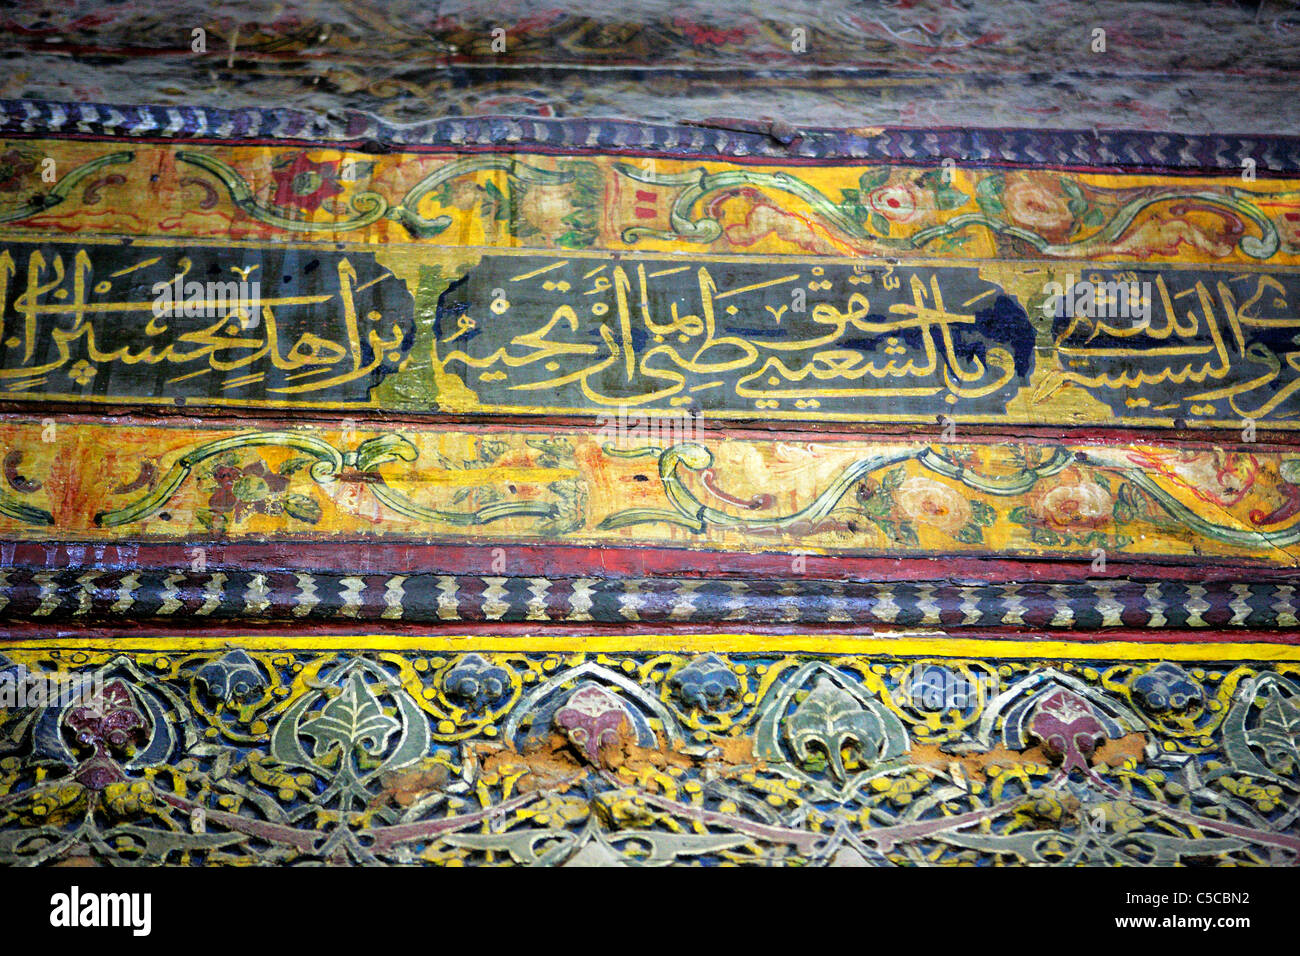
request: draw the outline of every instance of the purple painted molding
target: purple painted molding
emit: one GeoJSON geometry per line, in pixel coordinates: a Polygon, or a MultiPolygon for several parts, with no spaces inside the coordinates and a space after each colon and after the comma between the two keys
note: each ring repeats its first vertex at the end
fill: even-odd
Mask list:
{"type": "Polygon", "coordinates": [[[590,150],[793,161],[808,160],[937,164],[946,158],[989,165],[1195,171],[1239,170],[1244,159],[1254,158],[1258,175],[1300,173],[1300,136],[1189,135],[1135,131],[1077,131],[958,128],[922,129],[886,128],[870,136],[847,130],[814,129],[762,131],[654,124],[614,119],[551,119],[524,117],[461,117],[434,119],[414,125],[395,125],[358,111],[318,114],[305,111],[64,103],[30,100],[0,100],[0,134],[166,139],[267,140],[355,145],[372,150],[429,147],[477,148],[506,146],[564,152],[590,150]]]}

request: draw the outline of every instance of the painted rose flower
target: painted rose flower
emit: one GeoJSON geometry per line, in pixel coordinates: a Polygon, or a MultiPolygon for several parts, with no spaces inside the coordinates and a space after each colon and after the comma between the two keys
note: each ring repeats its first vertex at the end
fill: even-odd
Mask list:
{"type": "Polygon", "coordinates": [[[1078,469],[1073,467],[1062,470],[1054,482],[1041,484],[1029,494],[1028,506],[1034,517],[1044,525],[1062,531],[1098,528],[1111,523],[1113,503],[1110,493],[1078,469]]]}
{"type": "Polygon", "coordinates": [[[377,525],[384,520],[383,508],[380,502],[370,490],[370,484],[377,482],[382,483],[382,479],[377,474],[359,473],[346,468],[343,473],[333,482],[323,486],[326,494],[336,506],[342,511],[377,525]]]}
{"type": "Polygon", "coordinates": [[[487,195],[486,190],[471,179],[467,178],[452,179],[443,186],[440,199],[444,205],[467,211],[473,210],[487,195]]]}
{"type": "Polygon", "coordinates": [[[1213,449],[1205,451],[1135,451],[1129,454],[1130,460],[1144,468],[1155,472],[1169,479],[1201,500],[1224,507],[1231,507],[1241,502],[1253,488],[1259,473],[1259,463],[1252,455],[1213,449]]]}
{"type": "Polygon", "coordinates": [[[966,497],[952,487],[928,478],[916,476],[905,479],[895,493],[895,501],[900,511],[911,519],[940,529],[950,534],[954,534],[972,519],[972,508],[966,497]]]}
{"type": "Polygon", "coordinates": [[[315,162],[308,159],[305,153],[297,153],[290,159],[283,160],[274,167],[272,173],[276,188],[273,199],[274,205],[309,211],[319,209],[323,202],[344,191],[338,182],[339,174],[337,162],[315,162]]]}
{"type": "Polygon", "coordinates": [[[237,523],[250,514],[285,515],[313,525],[320,519],[322,512],[320,504],[311,496],[288,493],[289,477],[271,471],[261,459],[242,466],[230,461],[222,462],[213,469],[211,476],[217,487],[209,497],[207,510],[198,514],[200,520],[221,531],[231,522],[237,523]]]}
{"type": "Polygon", "coordinates": [[[1279,462],[1278,471],[1281,481],[1274,489],[1274,502],[1280,496],[1280,502],[1272,506],[1270,510],[1252,509],[1249,516],[1254,525],[1276,525],[1288,520],[1300,513],[1300,459],[1288,458],[1279,462]]]}
{"type": "Polygon", "coordinates": [[[720,47],[742,44],[750,31],[743,27],[728,29],[715,29],[703,24],[694,22],[685,17],[676,16],[673,23],[695,46],[720,47]]]}
{"type": "Polygon", "coordinates": [[[1007,218],[1013,223],[1031,230],[1050,240],[1059,240],[1068,236],[1074,224],[1074,216],[1069,207],[1070,198],[1055,179],[1031,174],[1013,179],[1007,182],[1002,198],[1007,218]]]}
{"type": "Polygon", "coordinates": [[[0,192],[11,193],[18,191],[23,185],[26,178],[36,170],[36,161],[30,154],[14,149],[10,149],[0,155],[0,192]]]}
{"type": "Polygon", "coordinates": [[[1277,220],[1283,240],[1291,247],[1300,249],[1300,211],[1284,211],[1277,220]]]}
{"type": "Polygon", "coordinates": [[[262,460],[240,467],[221,465],[214,469],[213,478],[218,486],[210,498],[209,507],[216,514],[233,514],[234,521],[240,521],[247,513],[278,514],[283,511],[282,496],[289,483],[289,478],[271,472],[262,460]]]}
{"type": "Polygon", "coordinates": [[[867,196],[867,203],[871,210],[878,213],[893,222],[906,223],[916,218],[920,209],[922,194],[911,182],[886,183],[870,191],[867,196]]]}
{"type": "Polygon", "coordinates": [[[568,224],[579,210],[571,200],[570,192],[564,189],[547,186],[531,186],[524,194],[520,207],[523,220],[547,235],[559,236],[571,227],[568,224]]]}

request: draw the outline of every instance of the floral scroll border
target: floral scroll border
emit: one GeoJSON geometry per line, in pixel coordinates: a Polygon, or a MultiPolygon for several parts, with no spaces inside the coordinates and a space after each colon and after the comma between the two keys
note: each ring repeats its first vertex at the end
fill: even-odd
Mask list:
{"type": "MultiPolygon", "coordinates": [[[[928,471],[990,496],[1005,498],[1027,494],[1041,481],[1080,464],[1123,477],[1136,491],[1122,503],[1133,509],[1138,503],[1137,494],[1143,495],[1180,526],[1206,539],[1244,548],[1283,549],[1300,542],[1300,523],[1269,532],[1238,528],[1208,520],[1170,494],[1139,467],[1122,468],[1081,451],[1072,453],[1063,446],[1046,449],[1045,461],[1026,463],[1020,475],[1009,478],[982,476],[941,446],[927,446],[864,458],[844,468],[811,503],[795,511],[779,515],[735,514],[706,504],[682,481],[682,470],[703,477],[706,489],[715,494],[712,452],[702,444],[686,443],[663,448],[622,449],[606,443],[604,452],[614,458],[655,458],[663,492],[672,508],[630,508],[605,517],[599,527],[614,530],[641,524],[668,523],[699,533],[710,527],[778,529],[813,525],[828,518],[852,490],[868,478],[913,460],[928,471]]],[[[975,527],[992,524],[1000,515],[974,513],[975,527]]],[[[1023,507],[1009,512],[1012,522],[1023,515],[1023,507]]],[[[771,506],[769,501],[753,501],[743,507],[771,506]]],[[[1080,544],[1094,543],[1088,536],[1080,544]]]]}
{"type": "MultiPolygon", "coordinates": [[[[589,506],[590,487],[568,438],[519,435],[515,447],[532,458],[524,484],[541,489],[539,498],[516,498],[518,487],[486,467],[509,446],[503,441],[478,441],[477,461],[452,462],[437,454],[425,464],[413,440],[395,431],[374,436],[345,451],[306,430],[246,432],[195,444],[168,464],[144,460],[138,478],[113,492],[131,498],[94,514],[95,527],[128,529],[158,514],[191,481],[217,483],[209,508],[195,511],[195,519],[224,539],[227,512],[236,520],[250,511],[316,524],[322,515],[320,503],[288,490],[290,479],[300,473],[337,502],[347,491],[347,510],[379,525],[385,513],[431,526],[466,528],[514,518],[535,518],[533,527],[513,529],[524,539],[566,544],[608,539],[589,535],[648,525],[682,528],[696,535],[736,530],[754,541],[775,542],[778,534],[794,544],[813,534],[832,534],[837,553],[860,547],[862,527],[874,527],[888,543],[928,554],[917,534],[918,521],[948,535],[955,553],[984,547],[990,529],[1001,527],[1017,536],[1006,553],[1033,550],[1084,556],[1094,547],[1139,557],[1130,523],[1139,519],[1155,528],[1275,560],[1300,543],[1300,459],[1278,455],[1274,492],[1239,510],[1235,521],[1214,518],[1239,505],[1265,472],[1253,453],[1208,449],[1170,464],[1134,451],[1126,456],[1053,444],[999,445],[1005,461],[978,462],[971,446],[912,443],[866,448],[795,508],[776,509],[780,488],[744,500],[726,491],[728,472],[715,466],[714,450],[701,443],[626,448],[607,443],[600,448],[607,460],[652,459],[666,507],[623,507],[595,516],[589,506]],[[419,478],[421,470],[465,469],[462,491],[445,505],[431,508],[391,486],[384,467],[396,463],[413,466],[406,478],[419,478]],[[1207,515],[1152,476],[1157,471],[1182,491],[1218,508],[1207,515]],[[273,475],[260,455],[266,447],[293,452],[273,475]]],[[[20,499],[42,490],[44,474],[21,474],[22,448],[12,448],[5,456],[0,513],[31,527],[58,527],[52,512],[20,499]]]]}

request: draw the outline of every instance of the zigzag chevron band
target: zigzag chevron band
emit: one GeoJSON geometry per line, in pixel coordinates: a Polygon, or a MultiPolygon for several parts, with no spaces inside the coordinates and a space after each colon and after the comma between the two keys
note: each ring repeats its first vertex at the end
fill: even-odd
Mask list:
{"type": "Polygon", "coordinates": [[[1243,159],[1253,159],[1259,172],[1300,172],[1300,138],[1284,136],[1185,135],[1136,131],[1077,131],[955,128],[936,130],[885,128],[870,136],[847,131],[805,130],[788,146],[765,134],[732,130],[597,119],[547,119],[520,117],[453,117],[409,125],[390,124],[360,111],[333,118],[293,110],[223,109],[190,106],[172,107],[0,100],[0,135],[57,133],[120,137],[193,138],[371,143],[377,147],[428,146],[470,147],[509,143],[516,149],[539,147],[565,150],[612,149],[687,155],[932,162],[948,158],[971,162],[1125,168],[1240,169],[1243,159]]]}
{"type": "Polygon", "coordinates": [[[712,623],[891,626],[982,627],[1082,630],[1106,628],[1275,630],[1293,628],[1300,624],[1300,593],[1290,584],[1227,582],[1144,582],[1098,579],[1076,581],[955,585],[949,582],[870,583],[803,579],[773,580],[541,577],[221,570],[41,570],[11,567],[0,572],[0,620],[160,621],[190,618],[200,621],[403,621],[422,624],[478,622],[625,623],[663,624],[712,623]]]}

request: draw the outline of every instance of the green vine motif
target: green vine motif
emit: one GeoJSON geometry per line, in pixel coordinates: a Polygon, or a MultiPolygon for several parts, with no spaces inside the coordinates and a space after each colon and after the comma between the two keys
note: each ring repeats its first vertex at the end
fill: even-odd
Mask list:
{"type": "Polygon", "coordinates": [[[16,519],[26,524],[43,525],[54,525],[54,519],[51,513],[47,510],[25,504],[5,492],[0,491],[0,514],[16,519]]]}
{"type": "Polygon", "coordinates": [[[1271,220],[1252,203],[1253,192],[1234,188],[1224,192],[1165,190],[1133,199],[1120,208],[1101,230],[1084,240],[1056,244],[1036,233],[981,212],[964,214],[898,239],[846,213],[845,208],[806,182],[783,172],[728,171],[711,173],[703,168],[685,173],[655,174],[621,162],[615,166],[626,177],[651,185],[683,187],[670,210],[670,231],[643,226],[625,228],[621,238],[630,245],[644,238],[711,243],[723,234],[719,221],[707,217],[693,218],[694,208],[708,195],[739,187],[763,187],[795,196],[810,205],[822,219],[852,238],[903,250],[918,250],[937,240],[948,239],[972,227],[984,227],[998,234],[1023,241],[1045,257],[1075,257],[1106,253],[1144,210],[1163,203],[1197,201],[1233,212],[1247,219],[1260,230],[1260,237],[1243,234],[1237,245],[1248,256],[1261,260],[1270,258],[1280,247],[1280,237],[1271,220]]]}
{"type": "MultiPolygon", "coordinates": [[[[24,503],[4,489],[0,487],[0,514],[13,518],[26,524],[49,525],[54,524],[53,516],[49,511],[24,503]]],[[[16,473],[16,461],[21,458],[21,451],[13,450],[5,458],[5,481],[15,490],[26,495],[41,489],[41,483],[28,481],[16,473]],[[11,471],[9,464],[12,459],[15,463],[15,469],[11,471]]]]}
{"type": "Polygon", "coordinates": [[[929,471],[994,497],[1013,497],[1030,491],[1038,482],[1077,464],[1117,473],[1139,488],[1182,526],[1212,540],[1243,548],[1284,548],[1300,542],[1300,524],[1277,531],[1254,531],[1231,527],[1206,520],[1163,489],[1140,469],[1119,468],[1083,453],[1073,453],[1059,445],[1039,464],[1026,464],[1021,474],[1006,479],[983,476],[932,447],[864,458],[848,466],[805,508],[784,516],[756,517],[735,515],[703,504],[687,487],[678,468],[700,474],[713,467],[713,454],[701,445],[687,442],[664,449],[653,447],[621,449],[607,443],[603,448],[606,454],[618,458],[657,457],[661,484],[673,509],[640,508],[621,511],[608,516],[598,525],[602,529],[617,529],[645,523],[671,523],[701,534],[707,527],[785,529],[795,526],[814,525],[828,517],[848,492],[867,475],[913,460],[929,471]]]}
{"type": "Polygon", "coordinates": [[[408,191],[397,205],[391,205],[385,197],[374,191],[357,192],[351,199],[352,217],[328,221],[305,221],[285,216],[274,207],[259,202],[247,181],[231,166],[207,154],[181,150],[176,153],[177,160],[203,169],[221,181],[237,208],[256,220],[285,230],[301,232],[347,231],[366,227],[384,219],[398,221],[416,238],[431,238],[444,232],[454,221],[448,214],[426,219],[417,211],[422,200],[451,180],[482,171],[504,170],[509,177],[523,183],[542,185],[555,185],[571,182],[573,173],[538,169],[510,157],[472,157],[451,162],[431,172],[408,191]]]}
{"type": "Polygon", "coordinates": [[[82,165],[63,176],[47,193],[34,195],[21,205],[0,212],[0,222],[9,222],[26,218],[57,206],[66,201],[79,185],[106,167],[132,162],[135,157],[132,151],[124,151],[103,156],[82,165]]]}
{"type": "MultiPolygon", "coordinates": [[[[399,435],[387,434],[362,442],[355,451],[342,452],[321,439],[291,432],[257,432],[206,443],[190,451],[176,461],[151,492],[122,507],[97,513],[94,522],[101,527],[115,527],[143,520],[157,512],[177,493],[200,463],[231,451],[266,446],[287,447],[304,453],[314,459],[306,470],[316,484],[327,485],[335,481],[347,467],[364,474],[374,474],[381,465],[397,461],[412,462],[418,457],[418,451],[409,440],[399,435]]],[[[421,505],[379,480],[367,485],[379,501],[398,514],[418,520],[464,526],[480,525],[511,517],[528,516],[551,520],[557,513],[555,505],[538,502],[500,502],[469,512],[442,511],[421,505]]]]}

